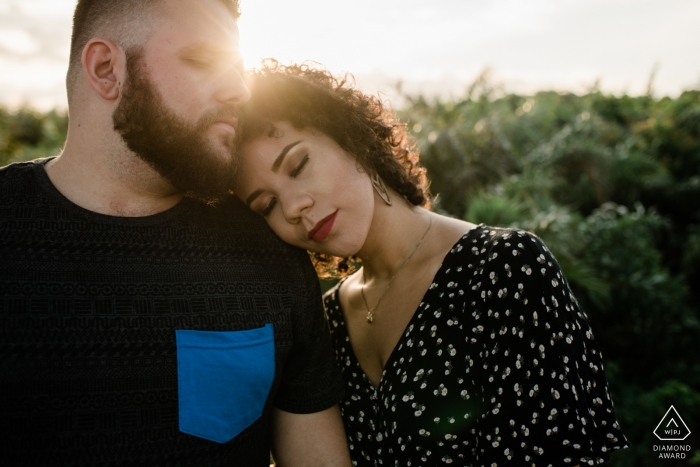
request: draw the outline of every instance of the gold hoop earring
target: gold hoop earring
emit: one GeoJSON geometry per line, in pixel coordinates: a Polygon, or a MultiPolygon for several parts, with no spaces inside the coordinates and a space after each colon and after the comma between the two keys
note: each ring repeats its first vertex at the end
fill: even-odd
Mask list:
{"type": "Polygon", "coordinates": [[[376,172],[371,178],[372,184],[374,188],[380,197],[387,205],[391,206],[392,202],[387,189],[383,181],[379,175],[376,172]]]}

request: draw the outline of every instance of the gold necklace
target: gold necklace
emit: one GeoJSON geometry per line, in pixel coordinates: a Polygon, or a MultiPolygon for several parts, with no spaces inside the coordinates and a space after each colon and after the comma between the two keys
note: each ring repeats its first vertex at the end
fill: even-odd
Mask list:
{"type": "Polygon", "coordinates": [[[417,251],[426,237],[432,226],[432,217],[431,215],[429,225],[418,243],[412,252],[400,267],[399,267],[391,278],[388,284],[382,293],[376,305],[371,310],[366,299],[364,292],[365,281],[364,270],[362,280],[361,293],[367,313],[366,320],[370,325],[373,321],[373,315],[382,300],[392,284],[397,275],[410,260],[417,251]]]}

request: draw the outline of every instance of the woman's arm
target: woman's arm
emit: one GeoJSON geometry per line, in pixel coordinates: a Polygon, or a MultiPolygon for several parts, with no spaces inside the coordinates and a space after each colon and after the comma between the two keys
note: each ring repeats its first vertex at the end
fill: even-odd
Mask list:
{"type": "Polygon", "coordinates": [[[279,409],[273,408],[272,454],[275,461],[275,465],[279,467],[349,467],[351,463],[340,412],[337,405],[323,411],[309,414],[293,414],[279,409]]]}

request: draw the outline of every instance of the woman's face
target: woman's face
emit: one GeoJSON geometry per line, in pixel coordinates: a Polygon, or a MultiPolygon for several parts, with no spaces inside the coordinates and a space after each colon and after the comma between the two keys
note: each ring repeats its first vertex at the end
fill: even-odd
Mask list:
{"type": "Polygon", "coordinates": [[[274,124],[277,129],[274,136],[263,135],[243,145],[240,152],[241,164],[236,192],[240,199],[254,211],[262,215],[276,234],[286,242],[308,250],[344,257],[357,253],[366,239],[374,213],[375,199],[370,178],[353,157],[344,151],[333,139],[317,131],[299,130],[285,122],[279,122],[274,124]]]}

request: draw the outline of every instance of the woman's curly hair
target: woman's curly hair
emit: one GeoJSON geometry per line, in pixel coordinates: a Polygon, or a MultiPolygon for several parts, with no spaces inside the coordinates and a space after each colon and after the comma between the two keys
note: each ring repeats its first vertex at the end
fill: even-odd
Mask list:
{"type": "MultiPolygon", "coordinates": [[[[251,100],[243,107],[239,138],[244,142],[275,131],[274,122],[288,122],[299,130],[314,129],[332,138],[342,149],[351,154],[368,174],[378,174],[385,184],[400,194],[412,205],[430,207],[426,170],[417,163],[419,157],[415,141],[408,134],[406,125],[399,123],[393,113],[376,97],[365,94],[353,87],[354,82],[351,75],[346,74],[335,78],[330,72],[304,64],[281,65],[275,60],[269,59],[263,62],[263,66],[250,72],[246,78],[253,94],[251,100]]],[[[340,258],[313,252],[311,256],[317,271],[322,277],[344,276],[353,271],[346,258],[340,258]]]]}

